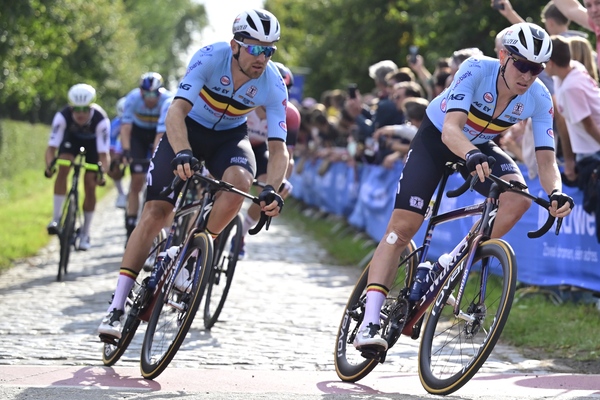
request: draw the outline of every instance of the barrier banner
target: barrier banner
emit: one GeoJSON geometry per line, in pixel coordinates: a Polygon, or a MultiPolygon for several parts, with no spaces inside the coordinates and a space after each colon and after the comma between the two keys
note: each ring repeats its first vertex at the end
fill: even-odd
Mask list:
{"type": "MultiPolygon", "coordinates": [[[[563,222],[560,234],[556,236],[553,228],[541,238],[529,239],[526,232],[537,230],[547,220],[547,211],[534,204],[504,238],[514,249],[517,259],[519,281],[531,285],[547,286],[568,285],[600,292],[599,244],[596,239],[596,226],[594,216],[586,213],[582,207],[583,194],[576,188],[563,187],[564,192],[574,198],[575,205],[574,210],[563,222]]],[[[393,207],[398,178],[402,170],[402,163],[398,162],[392,171],[376,165],[364,165],[358,175],[357,195],[351,212],[347,214],[343,211],[349,209],[349,203],[341,204],[341,200],[349,200],[351,196],[343,193],[351,193],[354,189],[344,192],[340,186],[344,180],[341,176],[351,176],[353,170],[344,163],[332,163],[328,172],[336,179],[322,178],[318,182],[322,185],[320,190],[326,194],[318,199],[321,204],[312,204],[306,200],[307,183],[315,179],[305,175],[316,173],[317,168],[305,168],[300,176],[293,176],[295,180],[302,180],[302,200],[306,203],[345,216],[349,224],[368,233],[374,240],[379,241],[384,235],[393,207]]],[[[476,221],[477,217],[472,217],[446,223],[436,227],[428,258],[435,259],[444,252],[450,252],[476,221]]],[[[457,198],[443,197],[440,213],[456,208],[481,202],[484,198],[476,192],[468,192],[457,198]]],[[[546,195],[538,180],[529,180],[524,166],[520,166],[531,194],[542,197],[546,195]]],[[[446,190],[454,189],[463,183],[463,178],[456,174],[449,178],[446,190]]],[[[418,247],[422,242],[426,228],[426,220],[414,238],[418,247]]]]}

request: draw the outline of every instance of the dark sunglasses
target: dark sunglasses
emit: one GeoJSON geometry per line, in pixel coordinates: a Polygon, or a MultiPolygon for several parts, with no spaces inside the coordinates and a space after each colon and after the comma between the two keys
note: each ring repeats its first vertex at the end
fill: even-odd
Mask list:
{"type": "Polygon", "coordinates": [[[72,109],[75,112],[89,112],[90,110],[90,106],[73,106],[72,109]]]}
{"type": "Polygon", "coordinates": [[[545,68],[543,64],[533,63],[529,61],[518,59],[511,55],[509,57],[513,60],[513,64],[520,72],[524,74],[528,72],[535,76],[540,74],[545,68]]]}
{"type": "Polygon", "coordinates": [[[277,50],[276,46],[249,45],[234,39],[236,43],[245,48],[247,52],[253,56],[258,56],[264,53],[267,58],[271,57],[275,52],[277,50]]]}

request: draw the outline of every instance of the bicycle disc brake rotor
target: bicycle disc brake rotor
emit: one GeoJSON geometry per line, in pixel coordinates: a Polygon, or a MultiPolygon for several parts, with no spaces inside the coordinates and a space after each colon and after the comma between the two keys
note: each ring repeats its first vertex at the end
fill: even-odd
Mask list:
{"type": "Polygon", "coordinates": [[[487,309],[485,304],[479,305],[471,304],[468,309],[468,314],[472,316],[475,320],[465,323],[464,330],[466,337],[470,339],[477,335],[477,334],[482,327],[487,313],[487,309]]]}

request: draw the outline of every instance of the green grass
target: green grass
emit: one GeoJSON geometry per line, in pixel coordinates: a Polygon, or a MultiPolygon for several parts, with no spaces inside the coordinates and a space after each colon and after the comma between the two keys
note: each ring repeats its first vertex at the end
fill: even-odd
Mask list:
{"type": "MultiPolygon", "coordinates": [[[[49,242],[50,238],[46,231],[46,226],[52,217],[53,185],[54,179],[46,179],[43,175],[44,165],[44,155],[50,130],[50,126],[39,124],[31,124],[6,120],[0,120],[0,185],[0,271],[9,268],[14,260],[34,255],[49,242]]],[[[97,189],[97,195],[100,199],[112,187],[108,184],[103,188],[97,189]]]]}
{"type": "MultiPolygon", "coordinates": [[[[600,353],[600,311],[592,304],[568,302],[556,306],[542,293],[525,296],[514,303],[507,323],[502,334],[501,341],[530,351],[531,357],[573,359],[581,361],[597,360],[600,353]]],[[[365,259],[374,248],[374,243],[363,235],[359,235],[342,221],[328,217],[322,214],[309,211],[306,206],[294,199],[288,197],[282,218],[292,221],[297,228],[308,233],[321,243],[331,256],[341,264],[356,267],[366,265],[365,259]]]]}

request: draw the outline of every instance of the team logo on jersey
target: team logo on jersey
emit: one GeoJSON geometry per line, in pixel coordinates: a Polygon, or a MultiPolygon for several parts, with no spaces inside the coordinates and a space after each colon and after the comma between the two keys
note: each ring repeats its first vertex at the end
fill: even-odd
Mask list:
{"type": "Polygon", "coordinates": [[[230,83],[231,82],[229,77],[227,76],[222,76],[220,79],[220,83],[223,85],[229,85],[230,83]]]}
{"type": "Polygon", "coordinates": [[[201,48],[201,50],[202,52],[207,53],[212,51],[213,50],[213,46],[212,45],[208,45],[201,48]]]}
{"type": "Polygon", "coordinates": [[[251,98],[255,98],[254,97],[257,93],[258,90],[256,86],[251,86],[247,89],[246,93],[246,97],[247,96],[251,98]]]}
{"type": "Polygon", "coordinates": [[[552,106],[549,111],[549,113],[552,117],[553,119],[554,117],[554,109],[552,106]]]}
{"type": "Polygon", "coordinates": [[[440,108],[443,113],[445,113],[447,108],[447,99],[446,98],[442,99],[442,100],[440,104],[440,108]]]}
{"type": "Polygon", "coordinates": [[[524,109],[524,104],[522,103],[517,103],[514,107],[512,113],[516,115],[521,115],[524,109]]]}
{"type": "Polygon", "coordinates": [[[486,101],[488,103],[492,103],[494,101],[494,97],[492,93],[490,92],[486,92],[483,96],[484,101],[486,101]]]}
{"type": "Polygon", "coordinates": [[[554,134],[553,129],[552,130],[551,128],[547,130],[547,133],[549,137],[554,138],[554,134]]]}
{"type": "Polygon", "coordinates": [[[409,201],[409,205],[414,208],[421,209],[423,209],[424,204],[424,200],[422,198],[415,196],[411,196],[409,201]]]}
{"type": "Polygon", "coordinates": [[[280,120],[279,125],[283,130],[287,132],[287,126],[285,121],[281,121],[280,120]]]}

